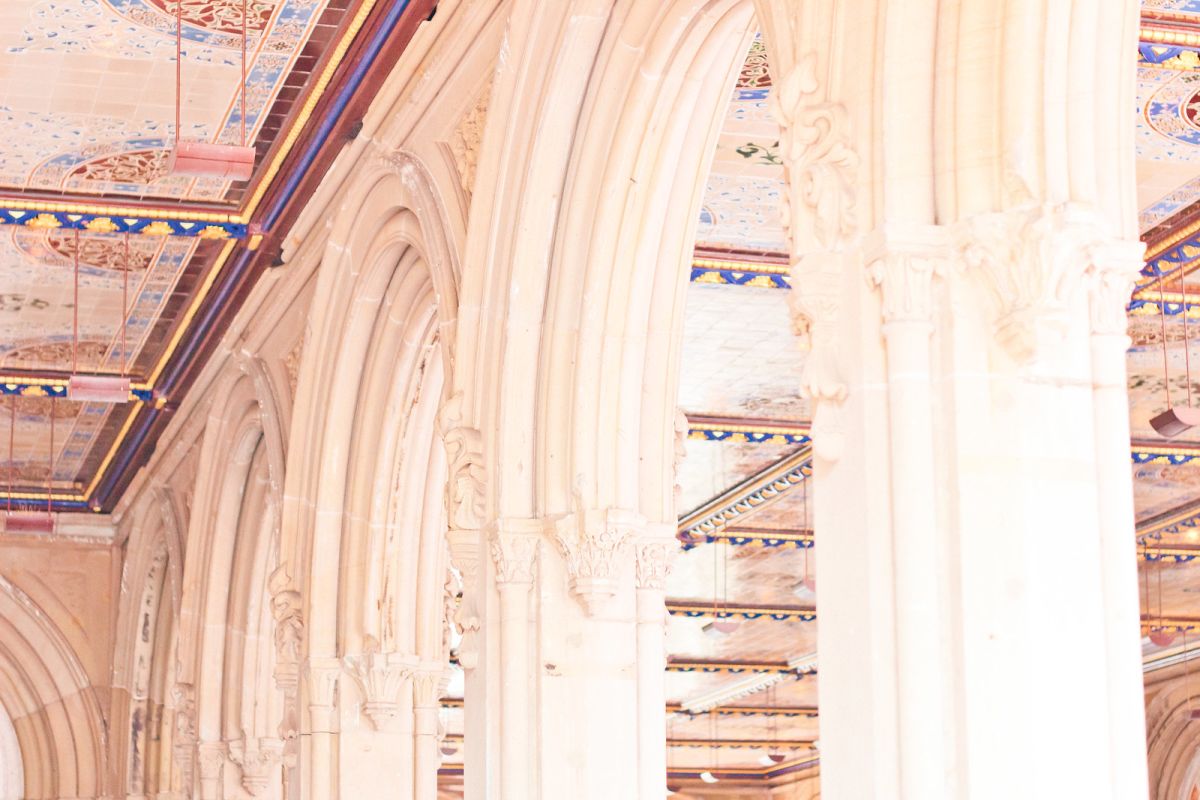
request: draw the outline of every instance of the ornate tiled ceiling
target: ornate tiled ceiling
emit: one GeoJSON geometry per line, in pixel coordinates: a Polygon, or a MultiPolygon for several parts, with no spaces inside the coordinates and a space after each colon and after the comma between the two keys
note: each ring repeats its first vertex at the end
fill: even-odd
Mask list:
{"type": "Polygon", "coordinates": [[[64,509],[111,504],[123,477],[110,471],[136,469],[138,455],[130,441],[145,442],[184,390],[210,329],[233,310],[232,292],[221,289],[260,267],[256,248],[289,209],[290,193],[276,189],[317,175],[328,159],[314,131],[373,90],[378,81],[346,67],[358,57],[368,64],[382,52],[400,52],[416,23],[399,25],[400,16],[423,19],[432,3],[391,0],[248,0],[244,38],[241,0],[13,0],[0,4],[0,193],[0,389],[4,422],[13,427],[13,494],[20,503],[44,503],[47,472],[52,462],[56,506],[64,509]],[[176,135],[176,66],[181,73],[179,135],[190,140],[254,145],[256,170],[249,181],[169,175],[166,161],[176,135]],[[133,403],[73,403],[62,399],[64,379],[72,372],[127,375],[133,380],[133,403]],[[246,72],[243,116],[243,45],[246,72]]]}

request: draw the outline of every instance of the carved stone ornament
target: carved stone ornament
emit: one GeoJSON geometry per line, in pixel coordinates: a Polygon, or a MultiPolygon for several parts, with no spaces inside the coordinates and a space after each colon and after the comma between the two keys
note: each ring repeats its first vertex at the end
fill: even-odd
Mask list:
{"type": "Polygon", "coordinates": [[[449,472],[447,492],[447,510],[451,528],[473,530],[483,528],[486,511],[485,481],[486,475],[484,464],[482,437],[478,430],[464,425],[463,393],[457,393],[445,403],[439,414],[438,427],[446,449],[449,472]]]}
{"type": "Polygon", "coordinates": [[[286,693],[295,690],[298,684],[298,675],[304,631],[302,596],[293,588],[286,564],[280,564],[268,578],[268,589],[271,599],[271,610],[275,623],[274,637],[276,652],[276,662],[274,676],[277,688],[286,693]]]}
{"type": "Polygon", "coordinates": [[[772,109],[781,126],[781,154],[791,189],[785,212],[785,222],[793,254],[815,251],[828,252],[844,248],[856,231],[855,185],[859,160],[850,143],[849,126],[845,107],[826,98],[818,77],[816,53],[809,53],[801,58],[771,93],[772,109]]]}
{"type": "Polygon", "coordinates": [[[172,749],[175,761],[179,766],[183,785],[190,794],[192,784],[196,736],[194,692],[193,687],[187,684],[175,684],[171,691],[174,707],[174,734],[172,749]]]}
{"type": "MultiPolygon", "coordinates": [[[[1128,327],[1128,316],[1126,311],[1135,284],[1144,265],[1145,243],[1138,241],[1125,241],[1116,240],[1098,244],[1091,248],[1088,277],[1091,332],[1095,335],[1126,336],[1128,327]]],[[[1121,349],[1126,349],[1129,344],[1127,340],[1121,349]]]]}
{"type": "Polygon", "coordinates": [[[491,78],[482,90],[472,106],[462,117],[450,138],[449,145],[464,193],[471,197],[479,151],[492,89],[491,78]]]}
{"type": "Polygon", "coordinates": [[[590,614],[596,614],[604,603],[616,595],[618,587],[618,569],[627,551],[630,540],[645,529],[645,520],[634,512],[621,509],[589,509],[575,512],[554,521],[553,528],[555,538],[565,556],[572,590],[590,614]]]}
{"type": "Polygon", "coordinates": [[[370,634],[364,638],[362,655],[346,656],[343,660],[347,674],[353,678],[363,699],[362,710],[375,730],[381,730],[398,717],[400,709],[400,693],[405,683],[412,674],[415,667],[415,659],[404,657],[394,653],[380,653],[380,643],[370,634]]]}
{"type": "Polygon", "coordinates": [[[866,277],[868,284],[879,291],[885,336],[890,324],[911,323],[932,326],[934,308],[933,293],[933,277],[943,273],[951,254],[948,229],[933,225],[910,225],[881,229],[869,237],[865,247],[866,277]]]}
{"type": "Polygon", "coordinates": [[[637,587],[662,591],[665,587],[666,580],[673,562],[679,551],[679,543],[672,538],[668,540],[656,539],[638,541],[635,545],[635,564],[637,587]]]}
{"type": "Polygon", "coordinates": [[[283,756],[284,744],[280,739],[264,738],[245,737],[244,739],[230,742],[228,746],[230,759],[241,768],[241,782],[244,789],[253,797],[261,796],[270,784],[274,768],[281,763],[283,756]]]}
{"type": "Polygon", "coordinates": [[[201,742],[197,747],[197,757],[201,781],[215,781],[220,779],[222,768],[226,760],[226,745],[222,742],[201,742]]]}
{"type": "Polygon", "coordinates": [[[1047,348],[1060,343],[1067,330],[1070,306],[1083,286],[1090,267],[1091,248],[1099,239],[1095,215],[1088,210],[1073,204],[1055,205],[1031,203],[1007,211],[978,215],[965,221],[962,251],[965,263],[990,297],[995,309],[994,331],[997,341],[1017,363],[1028,363],[1047,348]]]}
{"type": "Polygon", "coordinates": [[[536,525],[531,525],[529,530],[514,530],[522,527],[517,521],[503,520],[492,533],[490,545],[491,554],[496,571],[496,581],[500,584],[531,584],[539,537],[536,525]]]}
{"type": "Polygon", "coordinates": [[[462,636],[458,649],[459,661],[464,670],[474,669],[478,662],[477,635],[480,628],[480,616],[477,599],[478,587],[478,572],[482,542],[481,531],[454,529],[447,532],[447,539],[450,559],[461,575],[461,600],[455,600],[453,609],[447,607],[450,624],[456,624],[462,636]]]}
{"type": "Polygon", "coordinates": [[[414,668],[411,673],[412,679],[413,703],[415,708],[435,709],[439,707],[439,701],[445,669],[442,664],[434,663],[426,663],[414,668]]]}

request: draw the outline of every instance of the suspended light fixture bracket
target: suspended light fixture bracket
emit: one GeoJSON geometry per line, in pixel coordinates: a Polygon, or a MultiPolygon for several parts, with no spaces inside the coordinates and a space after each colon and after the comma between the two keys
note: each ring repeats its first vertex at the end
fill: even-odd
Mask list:
{"type": "Polygon", "coordinates": [[[80,402],[125,403],[130,400],[131,392],[131,380],[126,377],[102,375],[71,375],[68,382],[67,395],[68,400],[80,402]]]}
{"type": "Polygon", "coordinates": [[[168,158],[168,170],[170,174],[203,177],[211,177],[243,181],[249,180],[253,175],[255,152],[254,146],[233,145],[181,140],[176,143],[168,158]]]}

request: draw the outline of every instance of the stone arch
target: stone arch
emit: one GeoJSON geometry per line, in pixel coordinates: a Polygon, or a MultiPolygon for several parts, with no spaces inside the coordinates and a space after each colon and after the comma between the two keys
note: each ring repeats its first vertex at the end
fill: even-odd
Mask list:
{"type": "Polygon", "coordinates": [[[24,787],[20,796],[29,800],[49,800],[53,798],[98,798],[104,795],[107,780],[105,722],[94,688],[90,684],[83,666],[63,634],[30,597],[4,577],[0,576],[0,699],[15,734],[24,775],[24,787]]]}
{"type": "Polygon", "coordinates": [[[279,673],[271,576],[278,567],[280,510],[286,449],[274,386],[258,358],[242,354],[213,389],[210,416],[204,430],[196,487],[196,500],[190,521],[179,619],[177,691],[174,746],[182,765],[182,784],[206,799],[241,788],[255,796],[282,796],[285,777],[280,768],[294,735],[294,725],[286,725],[288,701],[294,703],[295,684],[279,673]]]}
{"type": "Polygon", "coordinates": [[[437,788],[437,693],[447,667],[443,633],[445,568],[445,452],[435,429],[455,339],[459,269],[457,250],[438,190],[420,160],[402,151],[375,154],[361,177],[350,186],[334,221],[318,272],[316,295],[324,300],[314,313],[300,371],[289,455],[285,550],[292,591],[303,597],[304,699],[312,745],[309,767],[300,777],[316,796],[326,796],[337,780],[341,795],[366,793],[380,781],[411,785],[415,797],[432,798],[437,788]],[[389,752],[389,759],[363,759],[367,748],[389,752]],[[329,773],[333,761],[339,764],[335,780],[329,773]]]}

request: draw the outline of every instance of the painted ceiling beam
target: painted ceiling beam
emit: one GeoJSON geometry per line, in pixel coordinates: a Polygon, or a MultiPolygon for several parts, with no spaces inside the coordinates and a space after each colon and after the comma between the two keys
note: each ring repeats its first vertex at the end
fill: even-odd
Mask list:
{"type": "Polygon", "coordinates": [[[809,675],[817,675],[817,667],[785,661],[752,661],[705,659],[677,658],[668,658],[666,670],[672,672],[727,673],[737,674],[760,673],[780,673],[801,679],[809,675]]]}
{"type": "Polygon", "coordinates": [[[1143,635],[1153,630],[1166,630],[1184,633],[1200,631],[1200,616],[1168,615],[1163,616],[1145,614],[1141,615],[1141,624],[1143,635]]]}
{"type": "Polygon", "coordinates": [[[694,618],[716,618],[725,619],[739,617],[745,619],[754,619],[765,617],[780,621],[789,620],[808,622],[816,620],[816,609],[812,607],[781,605],[744,604],[709,601],[680,600],[668,599],[665,605],[670,615],[694,618]]]}
{"type": "Polygon", "coordinates": [[[195,237],[209,239],[242,239],[249,235],[250,227],[234,214],[166,208],[145,208],[133,206],[116,206],[95,204],[21,200],[9,197],[0,197],[0,225],[20,226],[35,230],[76,230],[97,234],[133,234],[159,237],[164,236],[195,237]]]}
{"type": "Polygon", "coordinates": [[[811,445],[803,445],[799,449],[713,498],[699,507],[681,517],[678,527],[678,536],[685,545],[705,540],[706,535],[723,529],[737,518],[772,502],[789,489],[803,482],[811,472],[811,445]]]}
{"type": "MultiPolygon", "coordinates": [[[[722,705],[713,709],[714,713],[723,716],[774,716],[815,718],[819,716],[819,709],[815,706],[764,706],[742,705],[722,705]]],[[[666,709],[668,713],[688,713],[681,703],[668,703],[666,709]]]]}
{"type": "MultiPolygon", "coordinates": [[[[767,716],[815,718],[819,717],[819,709],[815,706],[780,706],[724,705],[715,709],[715,713],[722,716],[767,716]]],[[[462,708],[464,704],[464,699],[460,697],[446,697],[439,700],[442,708],[462,708]]],[[[665,708],[668,713],[686,713],[681,702],[667,703],[665,708]]]]}

